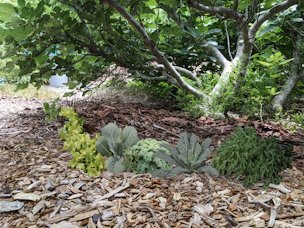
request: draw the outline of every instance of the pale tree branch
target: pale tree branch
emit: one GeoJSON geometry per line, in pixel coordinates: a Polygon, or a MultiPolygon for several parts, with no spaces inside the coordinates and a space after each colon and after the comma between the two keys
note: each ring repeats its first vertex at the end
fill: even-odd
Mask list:
{"type": "Polygon", "coordinates": [[[125,8],[119,4],[114,0],[100,0],[101,3],[105,3],[109,5],[110,7],[114,9],[124,18],[128,21],[128,22],[134,29],[142,38],[144,42],[145,45],[156,58],[158,62],[158,63],[163,64],[166,69],[166,70],[176,81],[181,88],[197,97],[208,99],[206,95],[200,91],[188,84],[181,76],[178,72],[163,54],[160,52],[155,44],[149,36],[146,31],[125,8]]]}
{"type": "MultiPolygon", "coordinates": [[[[173,66],[179,73],[184,75],[188,78],[197,82],[198,86],[202,86],[201,81],[194,73],[187,69],[179,66],[173,66]]],[[[167,69],[163,66],[165,65],[159,64],[153,64],[152,66],[157,70],[163,71],[167,69]]]]}
{"type": "MultiPolygon", "coordinates": [[[[191,31],[191,29],[189,25],[186,22],[182,21],[175,11],[167,7],[163,4],[159,3],[159,7],[165,11],[171,19],[175,21],[183,30],[191,31]]],[[[222,66],[223,66],[227,65],[229,61],[226,59],[219,49],[212,45],[207,43],[205,40],[202,44],[206,46],[208,51],[219,61],[222,66]]],[[[228,45],[230,46],[229,43],[228,45]]]]}
{"type": "Polygon", "coordinates": [[[293,57],[294,59],[291,64],[290,69],[289,76],[285,83],[282,87],[280,92],[273,98],[272,102],[273,108],[277,111],[281,111],[283,107],[283,106],[292,90],[301,77],[303,77],[304,73],[301,60],[301,52],[302,38],[300,34],[296,33],[293,36],[292,42],[293,48],[293,57]]]}
{"type": "Polygon", "coordinates": [[[175,79],[171,77],[168,73],[164,72],[163,71],[163,76],[156,76],[150,77],[143,74],[137,71],[134,73],[142,79],[146,81],[150,81],[153,82],[151,81],[163,82],[167,82],[174,85],[179,86],[175,79]]]}
{"type": "Polygon", "coordinates": [[[244,17],[244,15],[240,13],[236,10],[224,7],[218,6],[220,7],[212,6],[207,6],[202,3],[196,2],[198,1],[188,0],[187,2],[191,7],[208,14],[216,16],[221,18],[228,19],[233,19],[239,21],[243,19],[244,17]]]}
{"type": "Polygon", "coordinates": [[[226,58],[219,49],[214,46],[210,44],[206,44],[208,45],[206,46],[209,52],[218,60],[220,64],[224,67],[230,64],[230,61],[226,59],[226,58]]]}
{"type": "Polygon", "coordinates": [[[231,53],[230,40],[229,34],[227,26],[227,21],[225,20],[224,22],[226,35],[227,43],[227,47],[229,56],[231,61],[233,60],[233,58],[231,53]]]}
{"type": "Polygon", "coordinates": [[[250,29],[249,32],[250,39],[252,39],[254,38],[256,33],[258,30],[262,25],[262,24],[268,20],[276,14],[281,12],[289,8],[294,5],[298,4],[299,0],[287,0],[287,1],[280,3],[274,6],[270,9],[268,10],[264,13],[259,16],[258,17],[253,24],[250,29]]]}
{"type": "Polygon", "coordinates": [[[241,33],[238,37],[236,51],[236,53],[233,61],[237,62],[243,54],[244,48],[244,42],[242,34],[241,33]]]}

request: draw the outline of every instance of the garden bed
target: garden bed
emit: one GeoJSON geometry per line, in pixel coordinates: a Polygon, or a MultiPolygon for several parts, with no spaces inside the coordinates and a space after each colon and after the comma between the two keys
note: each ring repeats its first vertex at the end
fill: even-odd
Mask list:
{"type": "Polygon", "coordinates": [[[197,119],[188,118],[184,113],[164,108],[160,105],[142,105],[104,99],[84,100],[73,103],[78,113],[86,119],[85,130],[93,135],[106,124],[114,121],[120,126],[131,125],[136,127],[141,138],[156,138],[172,143],[177,141],[179,133],[183,131],[193,132],[201,138],[211,137],[216,147],[237,125],[253,125],[262,136],[276,135],[285,143],[293,143],[296,160],[292,163],[294,167],[283,172],[283,181],[280,186],[272,185],[268,190],[264,189],[262,184],[258,184],[251,188],[245,188],[237,181],[220,177],[213,177],[203,174],[182,175],[170,180],[152,178],[149,174],[137,175],[130,173],[116,175],[106,172],[95,178],[88,176],[80,170],[70,169],[67,164],[71,156],[68,152],[62,152],[62,144],[57,135],[57,129],[63,124],[62,120],[49,124],[45,122],[41,101],[2,97],[0,102],[1,118],[0,141],[0,203],[6,201],[19,201],[21,208],[17,211],[0,213],[0,227],[7,227],[199,227],[265,227],[269,224],[275,227],[304,227],[304,207],[303,146],[303,132],[292,133],[273,123],[249,122],[245,119],[240,118],[222,121],[204,117],[197,119]],[[31,200],[23,200],[29,196],[31,200]]]}

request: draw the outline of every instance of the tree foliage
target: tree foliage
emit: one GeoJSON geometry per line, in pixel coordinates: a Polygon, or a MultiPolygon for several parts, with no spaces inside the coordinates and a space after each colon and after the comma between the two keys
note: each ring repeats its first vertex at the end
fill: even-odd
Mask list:
{"type": "Polygon", "coordinates": [[[268,64],[273,64],[258,58],[263,58],[261,54],[271,48],[284,54],[284,62],[292,58],[290,51],[290,44],[282,38],[288,36],[285,29],[286,25],[301,33],[304,30],[298,29],[298,25],[303,23],[302,2],[298,0],[268,0],[264,1],[254,0],[215,1],[147,0],[142,1],[136,0],[50,0],[32,1],[18,0],[16,4],[0,3],[0,10],[1,14],[0,40],[6,43],[7,49],[6,57],[10,57],[20,68],[19,77],[29,76],[32,83],[39,87],[47,81],[51,75],[65,73],[70,77],[69,87],[74,89],[79,83],[82,88],[92,81],[103,76],[109,66],[113,64],[127,68],[132,75],[143,80],[163,81],[176,86],[197,97],[202,98],[209,106],[222,96],[229,84],[233,84],[233,94],[241,88],[245,77],[248,73],[249,66],[253,58],[263,67],[268,64]],[[204,78],[209,71],[220,74],[211,90],[207,93],[205,89],[204,78]],[[274,34],[280,34],[277,38],[274,34]]]}

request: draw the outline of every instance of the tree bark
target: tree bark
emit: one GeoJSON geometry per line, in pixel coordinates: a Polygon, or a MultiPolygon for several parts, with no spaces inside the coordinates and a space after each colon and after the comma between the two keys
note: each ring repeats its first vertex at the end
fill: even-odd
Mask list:
{"type": "Polygon", "coordinates": [[[282,88],[280,92],[273,98],[272,103],[273,108],[277,111],[281,111],[283,108],[283,106],[292,90],[302,75],[303,78],[303,70],[302,66],[300,53],[301,51],[301,47],[302,37],[299,33],[295,33],[293,39],[292,38],[293,48],[293,57],[294,59],[291,64],[289,77],[288,78],[282,88]]]}

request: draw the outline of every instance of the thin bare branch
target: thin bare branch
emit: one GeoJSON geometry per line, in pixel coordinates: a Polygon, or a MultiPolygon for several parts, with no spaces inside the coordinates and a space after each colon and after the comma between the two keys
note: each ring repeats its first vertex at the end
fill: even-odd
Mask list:
{"type": "Polygon", "coordinates": [[[232,54],[231,54],[230,39],[228,30],[227,25],[227,21],[225,20],[224,22],[226,35],[227,43],[228,52],[231,62],[233,59],[232,54]]]}
{"type": "Polygon", "coordinates": [[[180,87],[192,94],[198,97],[207,98],[205,94],[190,85],[185,81],[174,67],[163,54],[159,51],[157,47],[145,30],[125,8],[119,4],[114,0],[100,0],[101,3],[105,3],[109,5],[109,6],[117,11],[122,17],[126,19],[129,23],[142,38],[144,42],[145,45],[156,58],[158,62],[158,63],[163,64],[166,69],[166,70],[177,82],[180,87]]]}
{"type": "Polygon", "coordinates": [[[222,54],[220,50],[214,46],[210,44],[207,44],[207,48],[210,53],[218,60],[220,64],[224,67],[230,63],[230,61],[226,59],[226,57],[222,54]]]}
{"type": "Polygon", "coordinates": [[[233,9],[228,8],[219,6],[219,7],[214,6],[210,7],[198,2],[191,0],[186,1],[188,2],[189,6],[190,6],[205,13],[216,16],[220,15],[224,19],[233,19],[239,21],[243,19],[244,17],[244,15],[233,9]]]}
{"type": "MultiPolygon", "coordinates": [[[[188,78],[197,82],[197,85],[199,86],[203,85],[201,83],[201,81],[194,73],[187,69],[179,66],[173,66],[179,73],[184,75],[188,78]]],[[[156,70],[160,70],[163,71],[167,69],[163,66],[165,65],[159,64],[154,64],[152,65],[156,70]]]]}

